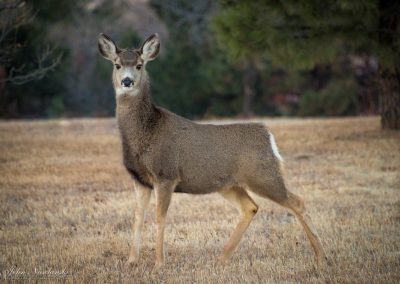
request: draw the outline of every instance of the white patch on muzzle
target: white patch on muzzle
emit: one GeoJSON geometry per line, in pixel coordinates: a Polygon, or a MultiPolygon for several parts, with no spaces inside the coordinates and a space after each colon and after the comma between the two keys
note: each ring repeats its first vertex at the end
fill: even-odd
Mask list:
{"type": "Polygon", "coordinates": [[[278,160],[283,161],[283,159],[278,150],[278,149],[274,136],[271,132],[269,132],[270,138],[270,142],[272,150],[274,154],[278,159],[278,160]]]}
{"type": "MultiPolygon", "coordinates": [[[[122,80],[126,78],[128,78],[132,80],[132,82],[134,82],[134,78],[133,74],[130,69],[131,68],[126,68],[124,71],[122,78],[122,80]]],[[[127,87],[123,86],[123,84],[121,81],[120,83],[123,88],[130,88],[133,86],[127,87]]]]}
{"type": "Polygon", "coordinates": [[[133,82],[133,85],[129,86],[130,87],[125,87],[122,82],[123,81],[119,82],[119,86],[115,88],[116,94],[118,96],[123,94],[127,94],[135,96],[138,95],[139,91],[134,81],[134,76],[133,72],[129,69],[125,69],[123,73],[122,80],[126,78],[126,77],[130,78],[133,82]]]}

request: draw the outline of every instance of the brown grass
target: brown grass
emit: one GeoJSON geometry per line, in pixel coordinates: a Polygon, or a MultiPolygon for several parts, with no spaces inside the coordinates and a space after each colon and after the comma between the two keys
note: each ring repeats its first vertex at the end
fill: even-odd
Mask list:
{"type": "MultiPolygon", "coordinates": [[[[161,270],[154,269],[154,201],[151,202],[151,210],[146,219],[141,261],[137,266],[126,266],[135,203],[132,182],[121,164],[120,143],[114,119],[19,122],[0,122],[0,129],[0,268],[1,278],[39,278],[34,273],[35,268],[41,270],[66,271],[68,275],[57,279],[69,282],[165,282],[169,283],[214,282],[222,283],[259,282],[398,282],[400,278],[400,132],[380,132],[378,118],[350,118],[346,119],[262,119],[274,132],[281,154],[285,157],[287,184],[295,192],[303,196],[332,264],[319,268],[315,266],[311,249],[300,226],[286,210],[267,200],[255,197],[260,209],[229,264],[225,266],[216,264],[216,259],[239,218],[235,209],[217,195],[194,196],[175,194],[169,212],[166,233],[167,265],[161,270]]],[[[53,281],[52,275],[43,275],[44,280],[53,281]]]]}

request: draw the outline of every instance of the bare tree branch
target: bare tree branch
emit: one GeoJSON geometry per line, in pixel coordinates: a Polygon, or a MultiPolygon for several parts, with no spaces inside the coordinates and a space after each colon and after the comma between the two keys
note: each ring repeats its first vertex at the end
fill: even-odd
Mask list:
{"type": "Polygon", "coordinates": [[[19,1],[19,3],[16,3],[16,4],[0,6],[0,12],[4,11],[5,10],[11,10],[19,8],[24,6],[25,5],[25,1],[19,1]]]}
{"type": "Polygon", "coordinates": [[[49,63],[45,64],[45,61],[49,60],[50,56],[51,58],[54,52],[48,49],[42,53],[38,56],[37,63],[37,67],[31,71],[25,73],[20,75],[17,73],[23,72],[25,68],[25,65],[19,66],[18,68],[12,67],[9,72],[9,76],[5,79],[0,81],[0,83],[5,82],[9,82],[15,85],[21,85],[34,80],[39,80],[45,77],[49,72],[54,70],[60,63],[62,58],[62,54],[60,54],[54,59],[49,63]]]}
{"type": "Polygon", "coordinates": [[[37,12],[33,12],[31,8],[26,6],[24,1],[18,1],[14,4],[0,6],[0,66],[6,67],[8,70],[8,77],[0,80],[0,83],[7,82],[17,85],[21,85],[34,80],[39,80],[46,76],[46,74],[52,71],[61,62],[62,54],[60,54],[55,57],[55,53],[54,49],[47,48],[40,54],[38,54],[34,69],[28,70],[25,64],[17,66],[13,65],[12,60],[19,51],[23,50],[24,46],[16,41],[16,34],[19,28],[30,23],[35,19],[37,12]]]}

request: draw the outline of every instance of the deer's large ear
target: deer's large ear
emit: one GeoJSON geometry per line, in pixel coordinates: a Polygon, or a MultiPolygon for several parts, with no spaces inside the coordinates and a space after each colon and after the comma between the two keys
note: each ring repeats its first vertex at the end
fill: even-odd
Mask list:
{"type": "Polygon", "coordinates": [[[151,35],[143,44],[140,50],[141,56],[141,58],[145,61],[150,61],[155,59],[159,52],[160,48],[160,41],[159,36],[156,32],[155,34],[151,35]]]}
{"type": "Polygon", "coordinates": [[[114,61],[117,56],[118,49],[116,45],[112,39],[106,35],[102,33],[101,33],[98,38],[98,47],[99,51],[103,57],[111,61],[114,61]]]}

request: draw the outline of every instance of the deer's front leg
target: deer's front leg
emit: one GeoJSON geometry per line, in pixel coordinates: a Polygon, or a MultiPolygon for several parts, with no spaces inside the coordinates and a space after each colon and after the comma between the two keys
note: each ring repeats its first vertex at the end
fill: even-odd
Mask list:
{"type": "Polygon", "coordinates": [[[141,238],[146,211],[148,207],[151,194],[151,189],[143,186],[137,182],[135,184],[136,203],[135,212],[135,219],[133,227],[134,240],[132,245],[127,263],[132,263],[137,262],[140,254],[141,238]]]}
{"type": "Polygon", "coordinates": [[[167,211],[170,203],[172,194],[174,191],[176,183],[170,182],[166,182],[155,186],[156,208],[156,221],[157,225],[156,246],[156,261],[155,263],[156,267],[161,267],[164,263],[164,250],[163,246],[164,240],[164,233],[166,218],[167,211]]]}

